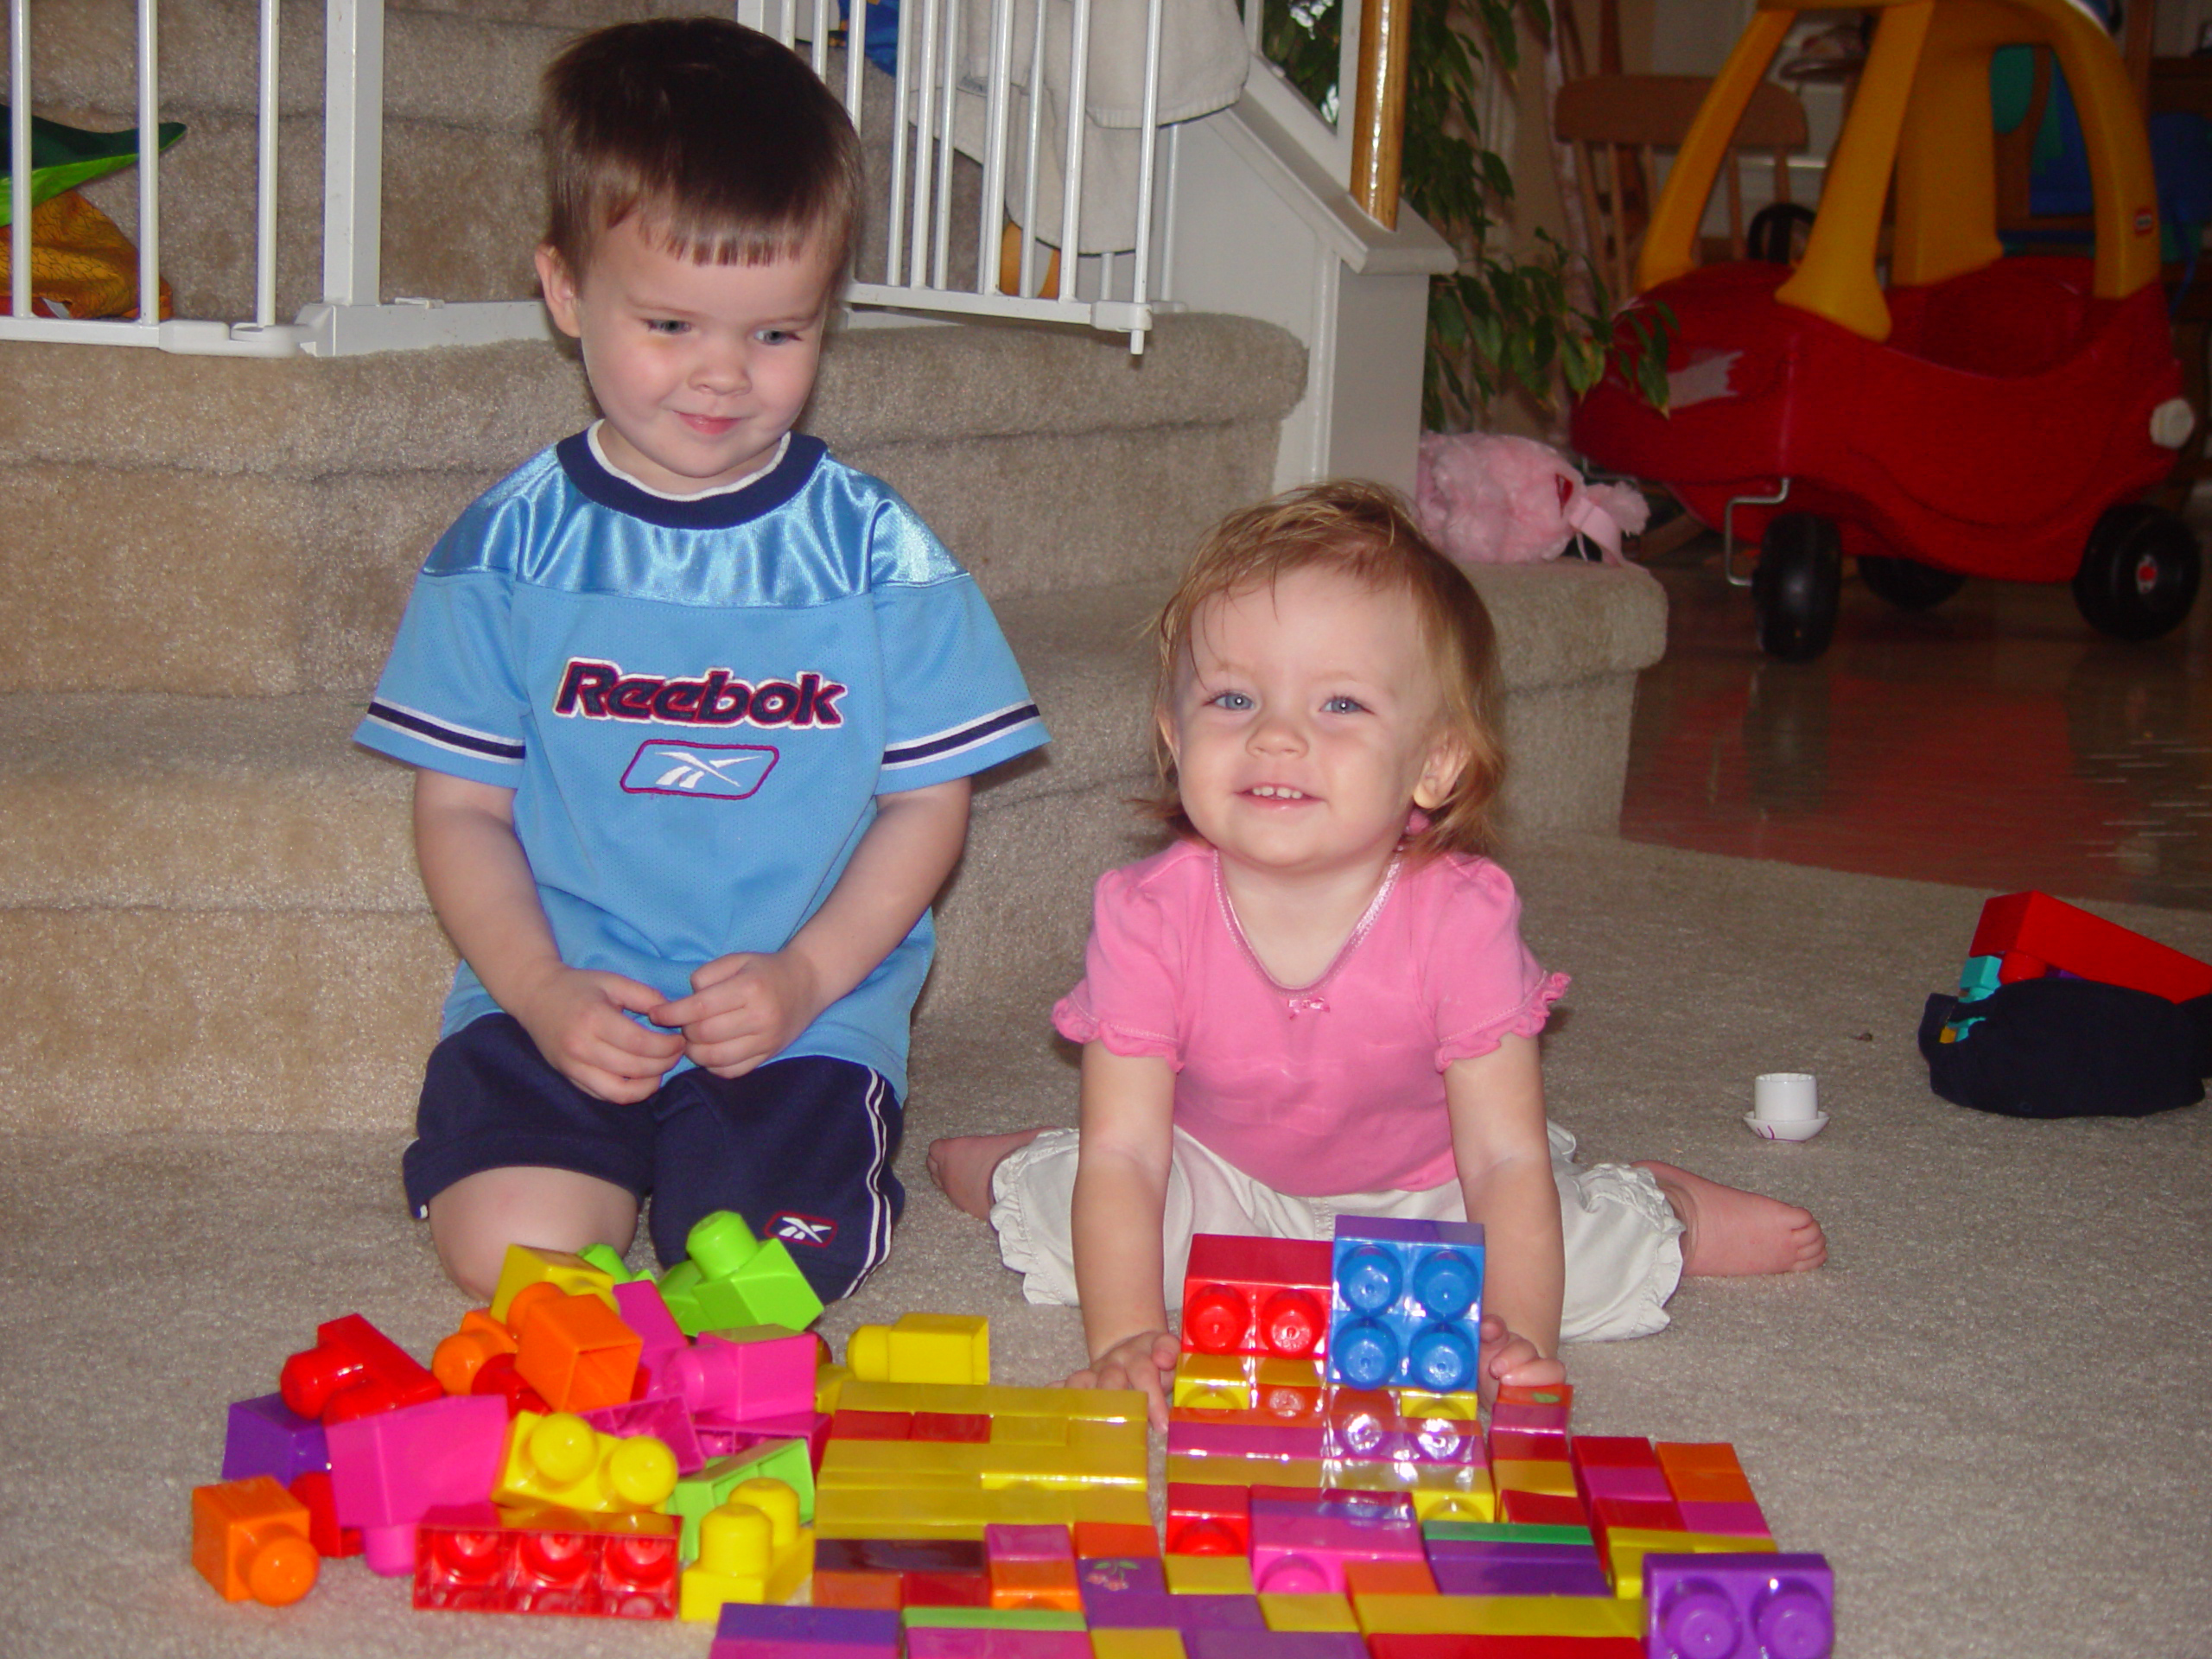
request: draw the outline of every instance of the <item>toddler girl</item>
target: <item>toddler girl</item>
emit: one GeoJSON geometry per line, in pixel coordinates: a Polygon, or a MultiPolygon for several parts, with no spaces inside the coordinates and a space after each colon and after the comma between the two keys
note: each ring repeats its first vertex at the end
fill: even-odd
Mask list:
{"type": "Polygon", "coordinates": [[[1621,1338],[1663,1328],[1663,1305],[1682,1274],[1770,1273],[1816,1268],[1826,1255],[1821,1229],[1808,1212],[1656,1163],[1575,1166],[1573,1137],[1546,1122],[1536,1036],[1567,980],[1541,969],[1521,941],[1513,884],[1484,854],[1500,773],[1491,620],[1465,576],[1427,544],[1389,491],[1344,480],[1307,487],[1231,516],[1210,536],[1156,625],[1158,750],[1173,844],[1100,880],[1084,981],[1054,1009],[1057,1028],[1082,1046],[1080,1127],[937,1141],[929,1171],[958,1207],[991,1220],[1031,1301],[1081,1304],[1091,1363],[1071,1382],[1144,1389],[1160,1421],[1178,1347],[1166,1325],[1194,1231],[1327,1238],[1338,1214],[1480,1221],[1488,1230],[1481,1384],[1556,1382],[1560,1338],[1621,1338]]]}

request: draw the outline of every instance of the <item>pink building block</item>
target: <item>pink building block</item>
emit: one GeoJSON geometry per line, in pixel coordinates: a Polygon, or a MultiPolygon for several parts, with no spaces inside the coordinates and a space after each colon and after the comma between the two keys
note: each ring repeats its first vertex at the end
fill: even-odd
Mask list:
{"type": "Polygon", "coordinates": [[[1087,1630],[1041,1630],[996,1628],[914,1626],[905,1630],[906,1659],[1091,1659],[1092,1647],[1087,1630]]]}
{"type": "Polygon", "coordinates": [[[708,1460],[690,1414],[680,1395],[656,1395],[646,1399],[606,1407],[581,1414],[594,1427],[603,1433],[626,1439],[642,1434],[663,1440],[675,1456],[679,1474],[694,1474],[708,1460]]]}
{"type": "Polygon", "coordinates": [[[1772,1535],[1758,1503],[1750,1501],[1720,1502],[1699,1501],[1677,1503],[1684,1527],[1693,1533],[1763,1538],[1772,1535]]]}
{"type": "Polygon", "coordinates": [[[1166,1450],[1170,1456],[1215,1457],[1276,1460],[1317,1459],[1324,1454],[1324,1430],[1320,1424],[1287,1425],[1219,1424],[1194,1421],[1198,1416],[1217,1414],[1193,1413],[1190,1418],[1170,1422],[1166,1450]]]}
{"type": "Polygon", "coordinates": [[[985,1541],[987,1557],[992,1560],[1074,1560],[1073,1544],[1066,1527],[1052,1525],[1022,1525],[992,1523],[986,1525],[985,1541]]]}
{"type": "Polygon", "coordinates": [[[651,1393],[675,1392],[673,1385],[665,1381],[669,1359],[690,1346],[665,1304],[656,1284],[648,1279],[614,1286],[615,1307],[623,1320],[641,1339],[640,1365],[650,1371],[649,1389],[651,1393]]]}
{"type": "Polygon", "coordinates": [[[819,1344],[815,1337],[765,1325],[747,1332],[703,1332],[696,1344],[667,1360],[667,1387],[680,1394],[695,1415],[728,1425],[749,1426],[763,1418],[782,1418],[813,1412],[819,1344]]]}
{"type": "Polygon", "coordinates": [[[1344,1592],[1344,1564],[1348,1560],[1403,1560],[1426,1563],[1425,1543],[1409,1499],[1402,1494],[1330,1493],[1316,1504],[1306,1505],[1260,1497],[1255,1491],[1251,1508],[1250,1554],[1255,1587],[1261,1593],[1344,1592]]]}
{"type": "Polygon", "coordinates": [[[408,1576],[415,1571],[416,1524],[431,1507],[484,1502],[499,1475],[510,1419],[504,1402],[494,1395],[454,1395],[421,1405],[327,1425],[336,1518],[341,1527],[359,1529],[368,1567],[385,1576],[408,1576]]]}

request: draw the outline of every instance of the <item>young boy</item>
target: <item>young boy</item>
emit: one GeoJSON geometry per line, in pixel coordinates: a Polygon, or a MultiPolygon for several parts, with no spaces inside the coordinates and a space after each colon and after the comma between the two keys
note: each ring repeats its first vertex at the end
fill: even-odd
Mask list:
{"type": "Polygon", "coordinates": [[[548,69],[543,111],[552,213],[536,262],[553,321],[577,340],[602,420],[533,458],[471,505],[429,556],[358,741],[416,766],[416,845],[427,893],[461,956],[403,1169],[408,1198],[461,1287],[486,1296],[510,1242],[574,1251],[595,1242],[626,1249],[646,1195],[658,1258],[679,1261],[692,1223],[721,1207],[782,1239],[825,1300],[848,1293],[884,1257],[904,1192],[889,1169],[899,1137],[909,1018],[934,947],[928,906],[963,849],[972,775],[1047,741],[1014,662],[974,582],[897,494],[792,431],[812,391],[828,310],[848,261],[860,188],[859,143],[842,108],[798,58],[765,36],[716,19],[620,25],[577,40],[548,69]]]}

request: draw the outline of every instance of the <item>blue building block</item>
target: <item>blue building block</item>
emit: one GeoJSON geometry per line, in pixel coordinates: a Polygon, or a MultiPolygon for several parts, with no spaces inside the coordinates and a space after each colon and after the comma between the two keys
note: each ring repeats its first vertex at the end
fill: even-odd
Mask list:
{"type": "Polygon", "coordinates": [[[330,1468],[325,1431],[321,1422],[301,1416],[286,1406],[280,1393],[232,1402],[229,1407],[221,1478],[226,1482],[266,1473],[285,1486],[301,1474],[330,1468]]]}
{"type": "Polygon", "coordinates": [[[1994,992],[1999,986],[2002,958],[1995,956],[1968,957],[1965,961],[1961,975],[1960,1000],[1963,1001],[1977,1001],[1994,992]]]}
{"type": "Polygon", "coordinates": [[[1363,1389],[1400,1386],[1441,1394],[1473,1389],[1477,1382],[1484,1250],[1483,1230],[1479,1224],[1338,1217],[1332,1249],[1332,1301],[1328,1358],[1332,1379],[1363,1389]]]}
{"type": "Polygon", "coordinates": [[[1644,1556],[1642,1565],[1647,1612],[1647,1650],[1650,1659],[1828,1659],[1834,1649],[1834,1574],[1825,1557],[1811,1554],[1684,1554],[1656,1553],[1644,1556]]]}

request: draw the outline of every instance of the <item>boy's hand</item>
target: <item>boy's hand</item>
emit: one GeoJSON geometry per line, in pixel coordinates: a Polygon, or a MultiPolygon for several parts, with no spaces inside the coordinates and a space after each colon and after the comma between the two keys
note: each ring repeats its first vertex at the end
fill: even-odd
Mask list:
{"type": "Polygon", "coordinates": [[[563,964],[543,977],[508,1009],[525,1028],[545,1058],[579,1088],[600,1099],[632,1104],[650,1097],[683,1051],[683,1039],[673,1032],[654,1032],[627,1017],[627,1010],[650,1014],[665,1000],[657,988],[611,972],[575,969],[563,964]]]}
{"type": "Polygon", "coordinates": [[[1164,1330],[1141,1332],[1118,1342],[1094,1360],[1092,1365],[1069,1376],[1065,1386],[1072,1388],[1137,1389],[1147,1395],[1148,1417],[1154,1427],[1166,1428],[1168,1398],[1166,1378],[1172,1377],[1181,1346],[1175,1337],[1164,1330]]]}
{"type": "Polygon", "coordinates": [[[1503,1319],[1495,1315],[1486,1315],[1481,1324],[1478,1373],[1480,1395],[1484,1407],[1493,1403],[1499,1384],[1536,1387],[1560,1384],[1567,1379],[1562,1362],[1544,1357],[1532,1342],[1510,1332],[1503,1319]]]}
{"type": "Polygon", "coordinates": [[[652,1008],[649,1015],[658,1024],[681,1028],[684,1052],[696,1065],[721,1077],[739,1077],[779,1055],[814,1019],[824,1007],[813,964],[803,955],[788,948],[774,953],[733,953],[704,964],[691,976],[693,995],[652,1008]]]}

